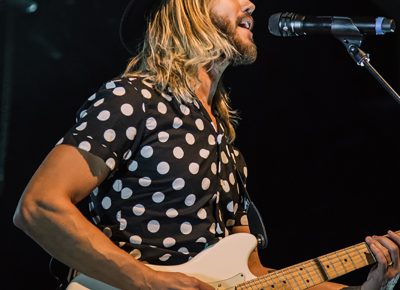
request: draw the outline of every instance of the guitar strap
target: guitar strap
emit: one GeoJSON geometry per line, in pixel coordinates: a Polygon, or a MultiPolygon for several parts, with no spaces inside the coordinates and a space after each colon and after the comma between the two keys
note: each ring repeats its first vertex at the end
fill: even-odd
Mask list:
{"type": "MultiPolygon", "coordinates": [[[[236,172],[239,179],[240,190],[243,194],[242,195],[242,205],[247,215],[249,222],[249,226],[251,234],[253,234],[257,239],[259,249],[265,249],[268,244],[268,238],[262,218],[257,208],[254,203],[251,199],[244,182],[241,171],[238,169],[235,158],[233,158],[234,162],[234,167],[236,172]]],[[[230,153],[233,154],[233,152],[230,153]]]]}

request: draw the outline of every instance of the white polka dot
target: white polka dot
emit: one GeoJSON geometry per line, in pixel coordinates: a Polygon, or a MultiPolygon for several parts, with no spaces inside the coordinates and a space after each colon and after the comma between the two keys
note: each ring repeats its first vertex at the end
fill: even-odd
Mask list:
{"type": "Polygon", "coordinates": [[[123,115],[127,116],[131,116],[132,115],[134,110],[132,106],[133,105],[127,104],[123,104],[121,107],[121,111],[123,115]]]}
{"type": "Polygon", "coordinates": [[[103,136],[104,138],[107,142],[111,142],[115,140],[116,136],[116,132],[112,129],[109,129],[105,131],[103,136]]]}
{"type": "Polygon", "coordinates": [[[144,178],[140,178],[138,182],[139,182],[139,184],[143,187],[147,187],[151,185],[152,181],[149,177],[142,177],[144,178]]]}
{"type": "Polygon", "coordinates": [[[243,167],[243,171],[246,178],[248,175],[248,168],[247,167],[243,167]]]}
{"type": "Polygon", "coordinates": [[[137,161],[132,161],[129,165],[128,170],[132,172],[136,171],[138,167],[138,165],[137,161]]]}
{"type": "Polygon", "coordinates": [[[247,215],[243,215],[240,220],[241,225],[246,226],[248,225],[248,219],[247,215]]]}
{"type": "Polygon", "coordinates": [[[224,164],[228,164],[229,162],[228,158],[227,157],[225,152],[223,150],[221,153],[221,159],[224,164]]]}
{"type": "Polygon", "coordinates": [[[149,146],[144,146],[141,150],[141,155],[145,158],[150,158],[153,154],[153,148],[149,146]]]}
{"type": "Polygon", "coordinates": [[[222,234],[223,232],[220,226],[220,224],[217,224],[216,229],[216,233],[218,234],[222,234]]]}
{"type": "Polygon", "coordinates": [[[178,216],[178,211],[176,209],[172,208],[170,210],[169,208],[166,212],[167,217],[172,218],[174,218],[178,216]]]}
{"type": "Polygon", "coordinates": [[[157,107],[158,111],[162,114],[166,114],[167,112],[167,108],[165,104],[161,102],[159,102],[157,107]]]}
{"type": "Polygon", "coordinates": [[[91,149],[91,144],[89,142],[85,141],[84,141],[80,143],[78,147],[83,150],[88,151],[92,150],[91,149]]]}
{"type": "Polygon", "coordinates": [[[127,127],[126,134],[127,138],[130,140],[134,140],[135,137],[137,133],[137,131],[135,127],[129,127],[128,129],[127,127]]]}
{"type": "Polygon", "coordinates": [[[186,142],[190,145],[193,145],[195,142],[195,136],[194,138],[193,134],[189,133],[187,133],[185,137],[186,142]]]}
{"type": "Polygon", "coordinates": [[[140,259],[142,255],[140,250],[139,249],[135,249],[133,250],[129,253],[131,256],[132,256],[136,259],[140,259]]]}
{"type": "Polygon", "coordinates": [[[198,243],[207,243],[207,242],[206,238],[202,237],[199,238],[195,241],[198,243]]]}
{"type": "Polygon", "coordinates": [[[216,232],[216,224],[214,223],[212,223],[209,229],[209,231],[213,234],[217,233],[216,232]]]}
{"type": "Polygon", "coordinates": [[[106,84],[106,89],[112,89],[116,87],[115,83],[112,81],[108,82],[106,84]]]}
{"type": "Polygon", "coordinates": [[[97,119],[101,121],[106,121],[110,118],[110,114],[111,115],[109,111],[105,110],[102,111],[98,114],[97,119]]]}
{"type": "Polygon", "coordinates": [[[56,144],[57,145],[61,145],[59,144],[63,143],[64,139],[64,137],[62,137],[56,144]]]}
{"type": "Polygon", "coordinates": [[[86,129],[87,125],[87,122],[84,122],[77,127],[76,128],[77,131],[84,131],[82,130],[86,129]]]}
{"type": "Polygon", "coordinates": [[[226,223],[227,228],[228,227],[232,227],[231,226],[235,225],[235,220],[233,219],[228,219],[226,223]]]}
{"type": "Polygon", "coordinates": [[[160,228],[160,223],[156,220],[152,220],[147,224],[147,228],[149,232],[154,233],[158,232],[160,228]]]}
{"type": "Polygon", "coordinates": [[[164,262],[168,260],[171,256],[171,254],[165,254],[158,259],[163,262],[164,262]]]}
{"type": "Polygon", "coordinates": [[[92,94],[88,99],[88,101],[93,101],[96,97],[96,93],[92,94]]]}
{"type": "Polygon", "coordinates": [[[152,96],[149,90],[146,89],[142,89],[141,92],[143,97],[147,99],[150,99],[152,96]]]}
{"type": "Polygon", "coordinates": [[[216,163],[212,163],[211,166],[211,170],[214,175],[218,174],[217,173],[217,167],[216,163]]]}
{"type": "Polygon", "coordinates": [[[163,143],[167,142],[169,138],[169,134],[168,133],[163,131],[164,132],[160,132],[158,135],[158,138],[161,143],[163,143]]]}
{"type": "Polygon", "coordinates": [[[132,236],[129,239],[130,243],[135,244],[141,244],[142,242],[142,238],[140,236],[136,235],[132,236]]]}
{"type": "Polygon", "coordinates": [[[226,146],[226,152],[229,157],[232,157],[231,154],[230,150],[227,144],[226,146]]]}
{"type": "Polygon", "coordinates": [[[97,101],[92,105],[95,107],[97,107],[104,103],[104,98],[101,99],[97,101]]]}
{"type": "Polygon", "coordinates": [[[240,152],[238,150],[234,150],[234,154],[237,158],[239,156],[240,152]]]}
{"type": "Polygon", "coordinates": [[[84,118],[87,114],[87,112],[88,111],[84,110],[80,113],[80,118],[84,118]]]}
{"type": "Polygon", "coordinates": [[[121,190],[121,199],[128,199],[132,196],[133,192],[130,188],[125,188],[121,190]]]}
{"type": "Polygon", "coordinates": [[[122,96],[126,94],[126,92],[125,88],[121,87],[117,87],[119,88],[115,88],[113,91],[113,94],[117,96],[122,96]]]}
{"type": "Polygon", "coordinates": [[[103,208],[106,210],[107,210],[111,207],[112,203],[110,198],[109,197],[105,197],[103,198],[101,203],[103,208]]]}
{"type": "Polygon", "coordinates": [[[191,233],[192,231],[192,227],[191,223],[187,222],[185,222],[181,224],[180,229],[180,230],[182,234],[187,235],[191,233]]]}
{"type": "Polygon", "coordinates": [[[136,216],[140,216],[144,214],[145,210],[145,208],[142,204],[138,204],[134,206],[132,210],[133,210],[133,212],[136,216]]]}
{"type": "Polygon", "coordinates": [[[185,205],[188,206],[193,206],[196,200],[196,196],[193,194],[188,195],[185,199],[185,205]]]}
{"type": "Polygon", "coordinates": [[[118,222],[120,223],[119,228],[122,231],[126,229],[127,225],[127,220],[122,218],[121,217],[121,212],[120,210],[117,214],[117,218],[116,216],[118,222]]]}
{"type": "Polygon", "coordinates": [[[188,249],[185,247],[180,247],[182,248],[178,249],[178,252],[182,253],[186,255],[190,254],[189,253],[188,249]]]}
{"type": "Polygon", "coordinates": [[[227,209],[229,212],[233,212],[233,201],[229,202],[227,205],[227,209]]]}
{"type": "Polygon", "coordinates": [[[155,118],[151,117],[147,119],[146,122],[146,128],[149,130],[154,130],[157,126],[157,122],[155,118]]]}
{"type": "Polygon", "coordinates": [[[106,160],[106,165],[112,170],[115,168],[116,162],[114,158],[110,158],[106,160]]]}
{"type": "Polygon", "coordinates": [[[183,121],[180,119],[181,118],[175,117],[173,123],[173,128],[177,129],[181,127],[183,125],[183,121]]]}
{"type": "Polygon", "coordinates": [[[195,163],[190,163],[189,168],[190,173],[192,173],[194,175],[198,173],[199,171],[199,164],[195,163]]]}
{"type": "Polygon", "coordinates": [[[161,162],[157,165],[157,169],[158,173],[162,174],[163,175],[168,173],[170,168],[168,163],[166,162],[161,162]]]}
{"type": "Polygon", "coordinates": [[[146,107],[144,102],[142,105],[142,111],[145,112],[146,112],[146,107]]]}
{"type": "Polygon", "coordinates": [[[238,204],[236,203],[235,205],[234,203],[233,212],[235,215],[238,209],[238,204]]]}
{"type": "Polygon", "coordinates": [[[174,180],[172,184],[173,189],[176,190],[180,190],[185,186],[185,182],[184,179],[180,178],[178,178],[174,180]]]}
{"type": "Polygon", "coordinates": [[[207,213],[205,209],[203,208],[202,208],[197,212],[197,216],[201,219],[203,220],[207,218],[207,213]]]}
{"type": "Polygon", "coordinates": [[[213,146],[214,145],[216,144],[216,141],[214,136],[213,135],[209,135],[208,139],[208,143],[213,146]]]}
{"type": "Polygon", "coordinates": [[[113,187],[114,191],[119,192],[122,190],[122,181],[118,179],[116,180],[115,180],[112,187],[113,187]]]}
{"type": "Polygon", "coordinates": [[[198,129],[198,130],[203,131],[204,129],[204,123],[201,119],[197,119],[195,122],[196,126],[198,129]]]}
{"type": "Polygon", "coordinates": [[[164,247],[169,248],[175,245],[176,243],[175,239],[171,237],[168,237],[164,239],[163,242],[164,247]]]}
{"type": "Polygon", "coordinates": [[[217,143],[220,144],[222,143],[222,139],[223,135],[221,134],[220,133],[217,137],[217,143]]]}
{"type": "Polygon", "coordinates": [[[124,153],[123,158],[125,160],[131,159],[130,158],[132,155],[132,151],[130,150],[128,150],[124,153]]]}
{"type": "Polygon", "coordinates": [[[165,195],[161,192],[157,192],[153,194],[152,197],[153,202],[158,203],[160,203],[164,201],[165,197],[165,195]]]}
{"type": "Polygon", "coordinates": [[[228,182],[229,181],[223,180],[221,180],[221,184],[224,191],[227,193],[230,191],[230,186],[228,182]]]}
{"type": "Polygon", "coordinates": [[[208,190],[210,187],[211,182],[209,178],[205,178],[202,180],[202,184],[201,185],[203,190],[208,190]]]}
{"type": "Polygon", "coordinates": [[[174,158],[181,159],[184,157],[184,152],[182,148],[180,147],[175,147],[173,150],[173,155],[176,157],[174,158]]]}
{"type": "Polygon", "coordinates": [[[210,151],[205,149],[201,149],[199,153],[199,154],[202,158],[207,159],[209,157],[210,151]]]}
{"type": "Polygon", "coordinates": [[[168,101],[170,101],[168,102],[172,101],[173,98],[170,96],[164,93],[162,93],[162,97],[168,101]]]}
{"type": "Polygon", "coordinates": [[[235,183],[235,178],[233,173],[230,173],[229,177],[229,181],[233,186],[235,183]]]}
{"type": "Polygon", "coordinates": [[[99,191],[98,187],[97,187],[95,188],[94,188],[92,192],[94,196],[97,196],[99,191]]]}
{"type": "Polygon", "coordinates": [[[182,104],[181,106],[180,104],[180,108],[181,112],[185,115],[189,115],[190,114],[190,110],[187,106],[182,104]]]}

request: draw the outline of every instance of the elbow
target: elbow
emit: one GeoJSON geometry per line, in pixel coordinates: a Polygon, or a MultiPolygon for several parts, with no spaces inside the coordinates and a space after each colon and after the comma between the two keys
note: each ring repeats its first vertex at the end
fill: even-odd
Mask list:
{"type": "Polygon", "coordinates": [[[40,224],[43,219],[44,212],[41,205],[40,206],[41,202],[36,200],[32,198],[25,197],[23,196],[19,202],[13,216],[13,224],[18,228],[24,232],[28,234],[34,231],[36,227],[40,224]]]}

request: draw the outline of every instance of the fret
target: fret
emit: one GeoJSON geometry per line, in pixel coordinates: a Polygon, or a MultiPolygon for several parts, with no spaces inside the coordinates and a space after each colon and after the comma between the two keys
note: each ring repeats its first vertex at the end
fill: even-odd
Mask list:
{"type": "MultiPolygon", "coordinates": [[[[375,258],[367,244],[364,242],[313,259],[280,270],[274,271],[268,274],[242,283],[236,286],[236,290],[284,290],[299,290],[306,289],[323,282],[336,278],[345,274],[376,262],[375,258]]],[[[395,233],[400,234],[400,230],[395,233]]]]}

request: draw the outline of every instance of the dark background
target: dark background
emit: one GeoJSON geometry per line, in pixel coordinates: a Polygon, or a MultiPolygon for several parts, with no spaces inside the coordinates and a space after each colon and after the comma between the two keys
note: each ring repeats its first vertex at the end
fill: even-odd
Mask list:
{"type": "MultiPolygon", "coordinates": [[[[367,234],[385,234],[388,229],[400,230],[399,196],[398,185],[400,178],[400,104],[384,90],[366,69],[359,66],[352,60],[341,43],[330,35],[289,38],[279,38],[269,35],[266,24],[269,15],[278,12],[295,12],[306,15],[383,16],[395,19],[400,25],[400,5],[397,0],[275,1],[259,0],[257,4],[255,38],[260,53],[255,65],[227,69],[224,81],[232,90],[231,96],[233,107],[239,109],[242,119],[239,127],[236,145],[240,147],[247,160],[249,171],[248,188],[263,217],[269,236],[269,247],[261,253],[264,264],[274,268],[286,267],[363,241],[367,234]]],[[[49,255],[27,236],[13,226],[12,216],[23,189],[46,154],[74,122],[74,114],[83,101],[95,91],[101,83],[118,74],[124,69],[129,56],[122,47],[118,38],[118,21],[127,1],[85,0],[39,1],[36,13],[26,13],[13,0],[7,5],[0,0],[1,98],[1,144],[7,144],[1,150],[5,160],[2,170],[4,184],[0,193],[1,264],[3,269],[0,273],[2,284],[11,283],[9,289],[55,289],[56,283],[48,271],[49,255]]],[[[396,90],[400,92],[400,35],[398,31],[384,36],[367,36],[361,48],[370,54],[371,63],[396,90]]],[[[355,285],[363,282],[368,272],[367,267],[341,277],[334,281],[355,285]]]]}

